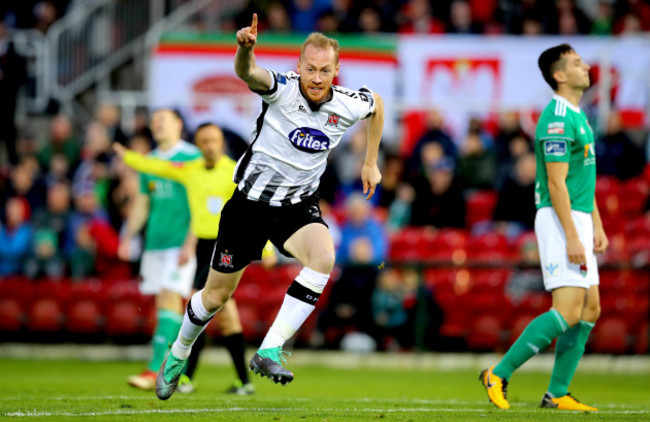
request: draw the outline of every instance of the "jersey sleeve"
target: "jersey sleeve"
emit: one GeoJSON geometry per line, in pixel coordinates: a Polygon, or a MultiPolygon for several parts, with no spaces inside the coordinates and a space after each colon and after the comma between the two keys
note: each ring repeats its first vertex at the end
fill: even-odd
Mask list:
{"type": "Polygon", "coordinates": [[[292,84],[297,82],[298,80],[289,75],[280,73],[267,69],[266,71],[270,74],[272,81],[271,87],[267,91],[251,90],[261,96],[264,101],[269,104],[279,103],[281,99],[285,97],[287,93],[291,91],[292,87],[292,84]]]}
{"type": "Polygon", "coordinates": [[[145,174],[140,173],[139,175],[140,189],[140,193],[147,195],[151,194],[150,193],[149,186],[149,179],[147,175],[145,174]]]}
{"type": "Polygon", "coordinates": [[[542,114],[538,123],[536,133],[536,142],[542,143],[540,146],[545,162],[570,162],[571,143],[575,140],[575,132],[571,120],[565,116],[560,116],[552,114],[542,114]]]}
{"type": "Polygon", "coordinates": [[[374,113],[375,107],[375,101],[373,92],[369,89],[363,85],[358,92],[359,96],[359,100],[357,105],[360,117],[358,118],[361,120],[367,119],[369,117],[374,113]]]}
{"type": "Polygon", "coordinates": [[[374,112],[375,108],[375,101],[373,92],[365,86],[361,87],[358,91],[348,89],[341,86],[333,86],[334,91],[335,91],[344,98],[344,102],[348,110],[349,110],[354,121],[364,120],[371,116],[374,112]]]}
{"type": "MultiPolygon", "coordinates": [[[[133,151],[127,151],[124,156],[124,160],[125,164],[139,172],[150,174],[160,177],[177,181],[184,184],[187,180],[187,165],[183,162],[174,162],[146,156],[137,153],[133,151]]],[[[143,189],[142,182],[145,178],[141,177],[141,190],[143,189]]]]}

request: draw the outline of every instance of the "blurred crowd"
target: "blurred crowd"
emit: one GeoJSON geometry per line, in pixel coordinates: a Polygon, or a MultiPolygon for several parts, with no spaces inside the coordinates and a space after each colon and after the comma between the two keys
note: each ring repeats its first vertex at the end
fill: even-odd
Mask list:
{"type": "Polygon", "coordinates": [[[557,0],[553,1],[529,0],[368,0],[361,1],[342,0],[250,0],[247,8],[222,22],[223,30],[235,30],[249,24],[252,13],[257,11],[261,19],[260,27],[267,32],[310,32],[314,30],[327,33],[344,33],[463,34],[520,34],[532,36],[546,34],[575,35],[616,35],[637,33],[650,30],[650,3],[646,0],[557,0]]]}
{"type": "MultiPolygon", "coordinates": [[[[361,1],[343,0],[249,0],[246,7],[223,17],[219,29],[224,31],[235,30],[249,24],[253,11],[261,17],[260,28],[267,32],[304,32],[319,31],[329,33],[398,33],[441,34],[445,33],[462,34],[515,34],[534,35],[549,34],[572,35],[612,35],[629,34],[650,31],[650,0],[557,0],[553,1],[531,0],[365,0],[361,1]]],[[[20,29],[35,29],[45,34],[55,21],[76,6],[81,4],[84,0],[26,0],[18,2],[3,2],[0,6],[0,15],[8,27],[20,29]]],[[[214,29],[213,22],[204,21],[205,17],[199,17],[195,23],[197,28],[214,29]]],[[[166,0],[164,7],[181,4],[188,0],[166,0]]]]}
{"type": "MultiPolygon", "coordinates": [[[[360,170],[364,160],[365,136],[363,126],[359,127],[348,140],[331,154],[329,167],[323,177],[320,190],[324,213],[330,220],[338,245],[339,264],[379,264],[388,257],[388,233],[412,226],[421,227],[470,229],[475,233],[485,230],[499,230],[511,238],[532,229],[535,212],[534,198],[535,160],[531,137],[522,129],[516,112],[503,112],[497,124],[490,128],[478,118],[471,118],[465,136],[455,138],[447,132],[443,114],[433,109],[426,117],[421,136],[407,154],[381,147],[380,164],[383,175],[382,185],[369,203],[361,194],[360,170]],[[491,221],[473,225],[467,215],[467,198],[477,192],[493,192],[497,198],[491,221]]],[[[113,156],[111,142],[118,142],[144,154],[156,146],[148,127],[147,116],[141,113],[135,133],[125,133],[120,126],[120,110],[112,104],[102,104],[96,111],[94,120],[80,130],[74,126],[71,117],[61,114],[52,117],[48,134],[33,134],[26,127],[16,144],[17,163],[4,166],[0,178],[0,202],[4,205],[0,211],[0,275],[23,273],[33,278],[70,276],[81,277],[113,269],[119,235],[133,200],[139,189],[138,175],[113,156]]],[[[599,174],[626,180],[642,175],[646,164],[644,152],[623,129],[619,114],[615,111],[610,114],[606,132],[599,136],[596,149],[599,174]]],[[[246,141],[230,131],[225,130],[230,155],[237,159],[246,141]]],[[[191,134],[186,133],[184,138],[192,140],[191,134]]]]}

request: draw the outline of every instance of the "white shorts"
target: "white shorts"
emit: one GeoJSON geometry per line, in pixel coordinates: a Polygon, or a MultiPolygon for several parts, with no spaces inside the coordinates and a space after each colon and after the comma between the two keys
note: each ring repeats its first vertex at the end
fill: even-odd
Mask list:
{"type": "Polygon", "coordinates": [[[560,287],[572,286],[586,288],[599,284],[599,279],[596,256],[593,251],[594,245],[594,237],[592,215],[588,213],[572,210],[571,213],[579,238],[585,249],[587,261],[587,271],[584,275],[580,270],[580,265],[569,263],[566,248],[566,236],[555,211],[552,207],[544,207],[537,211],[535,219],[535,231],[538,243],[541,264],[545,288],[548,292],[560,287]]]}
{"type": "Polygon", "coordinates": [[[182,266],[178,266],[180,248],[171,248],[162,250],[145,251],[142,256],[140,273],[144,281],[140,284],[140,290],[142,294],[157,294],[163,289],[178,293],[187,299],[192,291],[193,281],[196,269],[196,257],[192,256],[188,263],[182,266]]]}

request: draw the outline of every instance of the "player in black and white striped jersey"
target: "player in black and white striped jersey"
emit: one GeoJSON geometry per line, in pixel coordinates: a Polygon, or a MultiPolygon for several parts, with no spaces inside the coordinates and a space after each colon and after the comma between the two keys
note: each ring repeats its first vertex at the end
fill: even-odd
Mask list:
{"type": "Polygon", "coordinates": [[[263,110],[253,133],[253,140],[248,152],[239,160],[235,181],[242,192],[250,199],[276,206],[295,204],[317,192],[320,178],[324,171],[330,151],[338,145],[344,132],[357,121],[371,116],[375,107],[374,95],[365,87],[357,91],[352,91],[333,85],[328,101],[321,103],[313,102],[301,92],[300,75],[293,72],[285,74],[268,71],[273,84],[267,91],[256,91],[264,100],[263,110]]]}
{"type": "Polygon", "coordinates": [[[235,71],[263,101],[263,108],[255,126],[250,147],[238,163],[234,178],[239,187],[223,209],[218,236],[212,259],[212,267],[205,288],[194,295],[188,305],[180,332],[158,373],[156,391],[159,398],[166,399],[172,395],[195,340],[213,316],[232,295],[246,267],[251,261],[259,259],[268,239],[285,255],[296,258],[304,267],[288,290],[279,313],[250,364],[252,370],[284,385],[293,380],[293,373],[282,366],[286,360],[282,346],[300,327],[311,313],[327,282],[334,265],[335,253],[331,236],[322,218],[318,202],[319,180],[324,171],[329,153],[340,141],[342,134],[359,120],[367,119],[367,145],[365,161],[361,171],[364,192],[370,200],[381,178],[377,158],[384,119],[383,102],[380,96],[366,88],[356,91],[331,85],[339,70],[339,42],[320,33],[311,33],[301,47],[296,73],[282,74],[256,66],[253,48],[257,40],[257,15],[253,14],[252,25],[237,32],[238,49],[235,58],[235,71]]]}

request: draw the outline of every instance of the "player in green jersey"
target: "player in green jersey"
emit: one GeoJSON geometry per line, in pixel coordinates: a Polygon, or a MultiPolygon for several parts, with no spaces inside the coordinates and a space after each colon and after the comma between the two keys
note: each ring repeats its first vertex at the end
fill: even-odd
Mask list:
{"type": "Polygon", "coordinates": [[[545,287],[552,295],[552,308],[532,321],[498,364],[483,371],[479,378],[487,391],[489,400],[499,408],[509,409],[506,393],[508,381],[513,372],[534,355],[545,350],[557,337],[554,366],[549,387],[542,400],[541,407],[571,410],[595,411],[599,409],[581,403],[569,394],[568,388],[585,348],[588,337],[601,312],[598,287],[599,279],[595,254],[606,251],[608,242],[595,200],[596,173],[593,132],[584,113],[578,105],[583,93],[589,86],[588,66],[569,44],[563,44],[543,51],[538,62],[543,77],[555,92],[551,101],[541,114],[536,130],[535,151],[537,161],[535,199],[537,208],[535,223],[545,287]]]}
{"type": "MultiPolygon", "coordinates": [[[[123,259],[128,260],[130,255],[131,240],[146,224],[145,243],[141,266],[142,283],[140,289],[142,293],[155,295],[157,323],[152,342],[153,353],[147,369],[141,374],[128,377],[128,384],[144,390],[152,390],[155,386],[155,372],[164,359],[169,344],[174,341],[181,326],[184,312],[183,299],[190,295],[196,268],[196,259],[190,243],[191,235],[188,236],[190,224],[190,213],[185,189],[182,184],[156,176],[140,174],[140,194],[136,197],[133,209],[128,217],[126,229],[121,239],[118,254],[123,259]]],[[[200,158],[200,151],[193,145],[181,140],[183,123],[179,115],[171,109],[162,109],[154,112],[151,119],[151,130],[158,147],[150,154],[155,157],[175,161],[188,161],[200,158]]]]}

